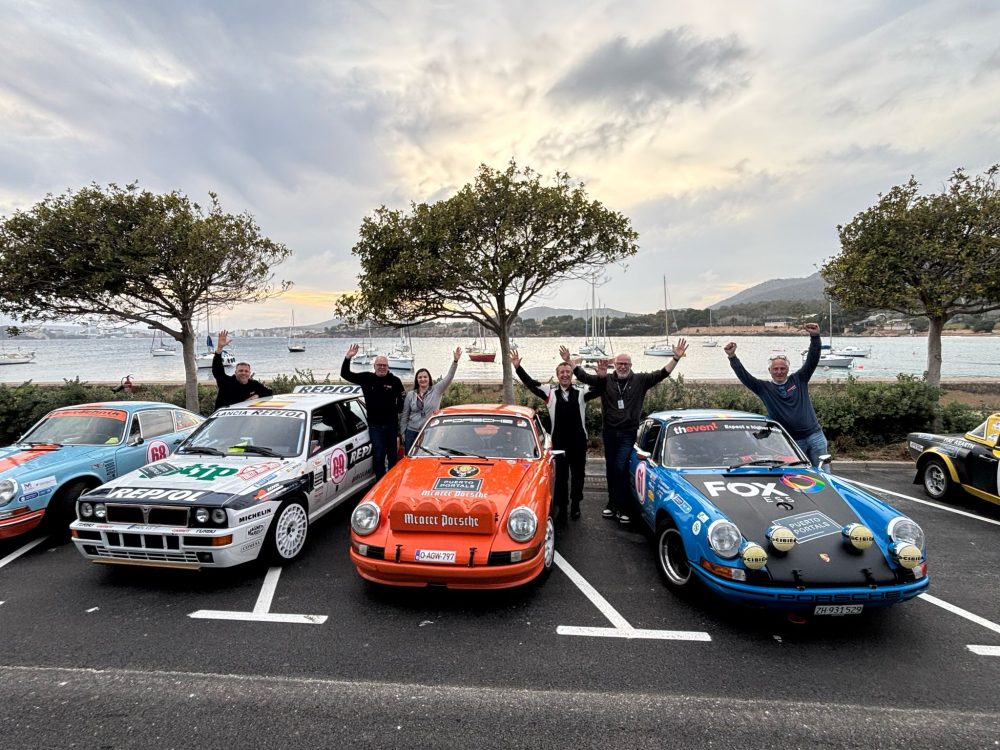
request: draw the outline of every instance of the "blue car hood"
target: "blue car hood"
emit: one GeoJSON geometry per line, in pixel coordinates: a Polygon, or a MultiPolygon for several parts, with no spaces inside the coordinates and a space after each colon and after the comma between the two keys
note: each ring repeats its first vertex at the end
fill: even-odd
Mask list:
{"type": "Polygon", "coordinates": [[[0,449],[0,476],[17,477],[31,473],[42,472],[52,472],[66,464],[76,464],[100,457],[105,459],[116,446],[72,445],[60,446],[39,446],[31,447],[14,445],[0,449]]]}
{"type": "Polygon", "coordinates": [[[820,585],[895,583],[897,577],[877,543],[862,552],[845,543],[841,532],[844,525],[862,522],[853,509],[820,473],[809,471],[762,472],[684,473],[684,478],[740,528],[744,537],[761,545],[768,553],[767,569],[774,583],[820,585]],[[770,547],[765,532],[771,525],[777,523],[786,526],[796,534],[797,544],[789,553],[780,553],[770,547]]]}

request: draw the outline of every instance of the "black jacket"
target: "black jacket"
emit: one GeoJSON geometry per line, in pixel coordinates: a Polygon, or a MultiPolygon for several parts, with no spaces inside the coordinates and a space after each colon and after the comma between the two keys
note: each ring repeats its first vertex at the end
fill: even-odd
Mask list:
{"type": "Polygon", "coordinates": [[[258,397],[267,397],[273,395],[273,390],[256,380],[252,378],[244,385],[239,382],[234,375],[226,374],[220,353],[216,352],[213,357],[212,372],[218,387],[218,392],[214,408],[217,409],[246,400],[254,393],[258,397]]]}

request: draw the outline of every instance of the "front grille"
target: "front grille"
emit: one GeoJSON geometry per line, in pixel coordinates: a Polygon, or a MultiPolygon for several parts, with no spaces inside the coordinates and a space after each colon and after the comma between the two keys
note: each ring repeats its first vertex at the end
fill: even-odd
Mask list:
{"type": "Polygon", "coordinates": [[[163,506],[150,506],[115,504],[107,504],[107,523],[113,523],[155,525],[178,527],[188,527],[189,509],[185,507],[163,506]]]}
{"type": "Polygon", "coordinates": [[[97,556],[101,558],[125,560],[139,560],[159,562],[184,563],[200,563],[196,552],[158,552],[151,550],[113,550],[105,548],[93,548],[97,556]]]}
{"type": "Polygon", "coordinates": [[[106,532],[107,542],[110,547],[123,547],[147,550],[179,550],[180,542],[179,537],[153,534],[121,533],[111,531],[106,532]]]}

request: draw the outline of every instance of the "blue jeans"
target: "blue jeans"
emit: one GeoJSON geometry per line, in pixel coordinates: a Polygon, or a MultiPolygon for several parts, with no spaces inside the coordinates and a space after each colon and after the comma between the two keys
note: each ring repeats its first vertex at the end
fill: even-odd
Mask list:
{"type": "Polygon", "coordinates": [[[419,433],[418,431],[407,428],[405,431],[403,436],[404,440],[404,448],[406,453],[409,453],[419,433]]]}
{"type": "Polygon", "coordinates": [[[820,468],[819,460],[821,456],[829,452],[827,441],[823,432],[819,430],[801,439],[795,439],[796,444],[806,455],[813,467],[820,468]]]}
{"type": "Polygon", "coordinates": [[[631,482],[629,474],[629,464],[631,452],[636,439],[637,430],[603,430],[602,435],[606,464],[606,473],[609,499],[608,507],[617,512],[627,515],[633,515],[632,509],[634,504],[631,499],[631,482]]]}
{"type": "Polygon", "coordinates": [[[369,433],[372,444],[375,477],[378,482],[397,461],[397,448],[398,426],[394,425],[369,425],[369,433]]]}

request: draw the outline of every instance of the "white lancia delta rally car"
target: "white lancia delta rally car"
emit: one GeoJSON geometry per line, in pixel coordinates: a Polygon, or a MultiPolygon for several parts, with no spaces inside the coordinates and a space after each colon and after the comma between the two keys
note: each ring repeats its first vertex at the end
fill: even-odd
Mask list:
{"type": "Polygon", "coordinates": [[[304,549],[310,524],[348,498],[374,483],[372,450],[360,387],[354,385],[297,385],[294,393],[253,400],[218,410],[194,432],[169,457],[122,476],[82,495],[76,505],[77,519],[70,527],[74,544],[84,557],[95,562],[183,568],[226,567],[241,564],[264,555],[275,564],[293,561],[304,549]]]}

